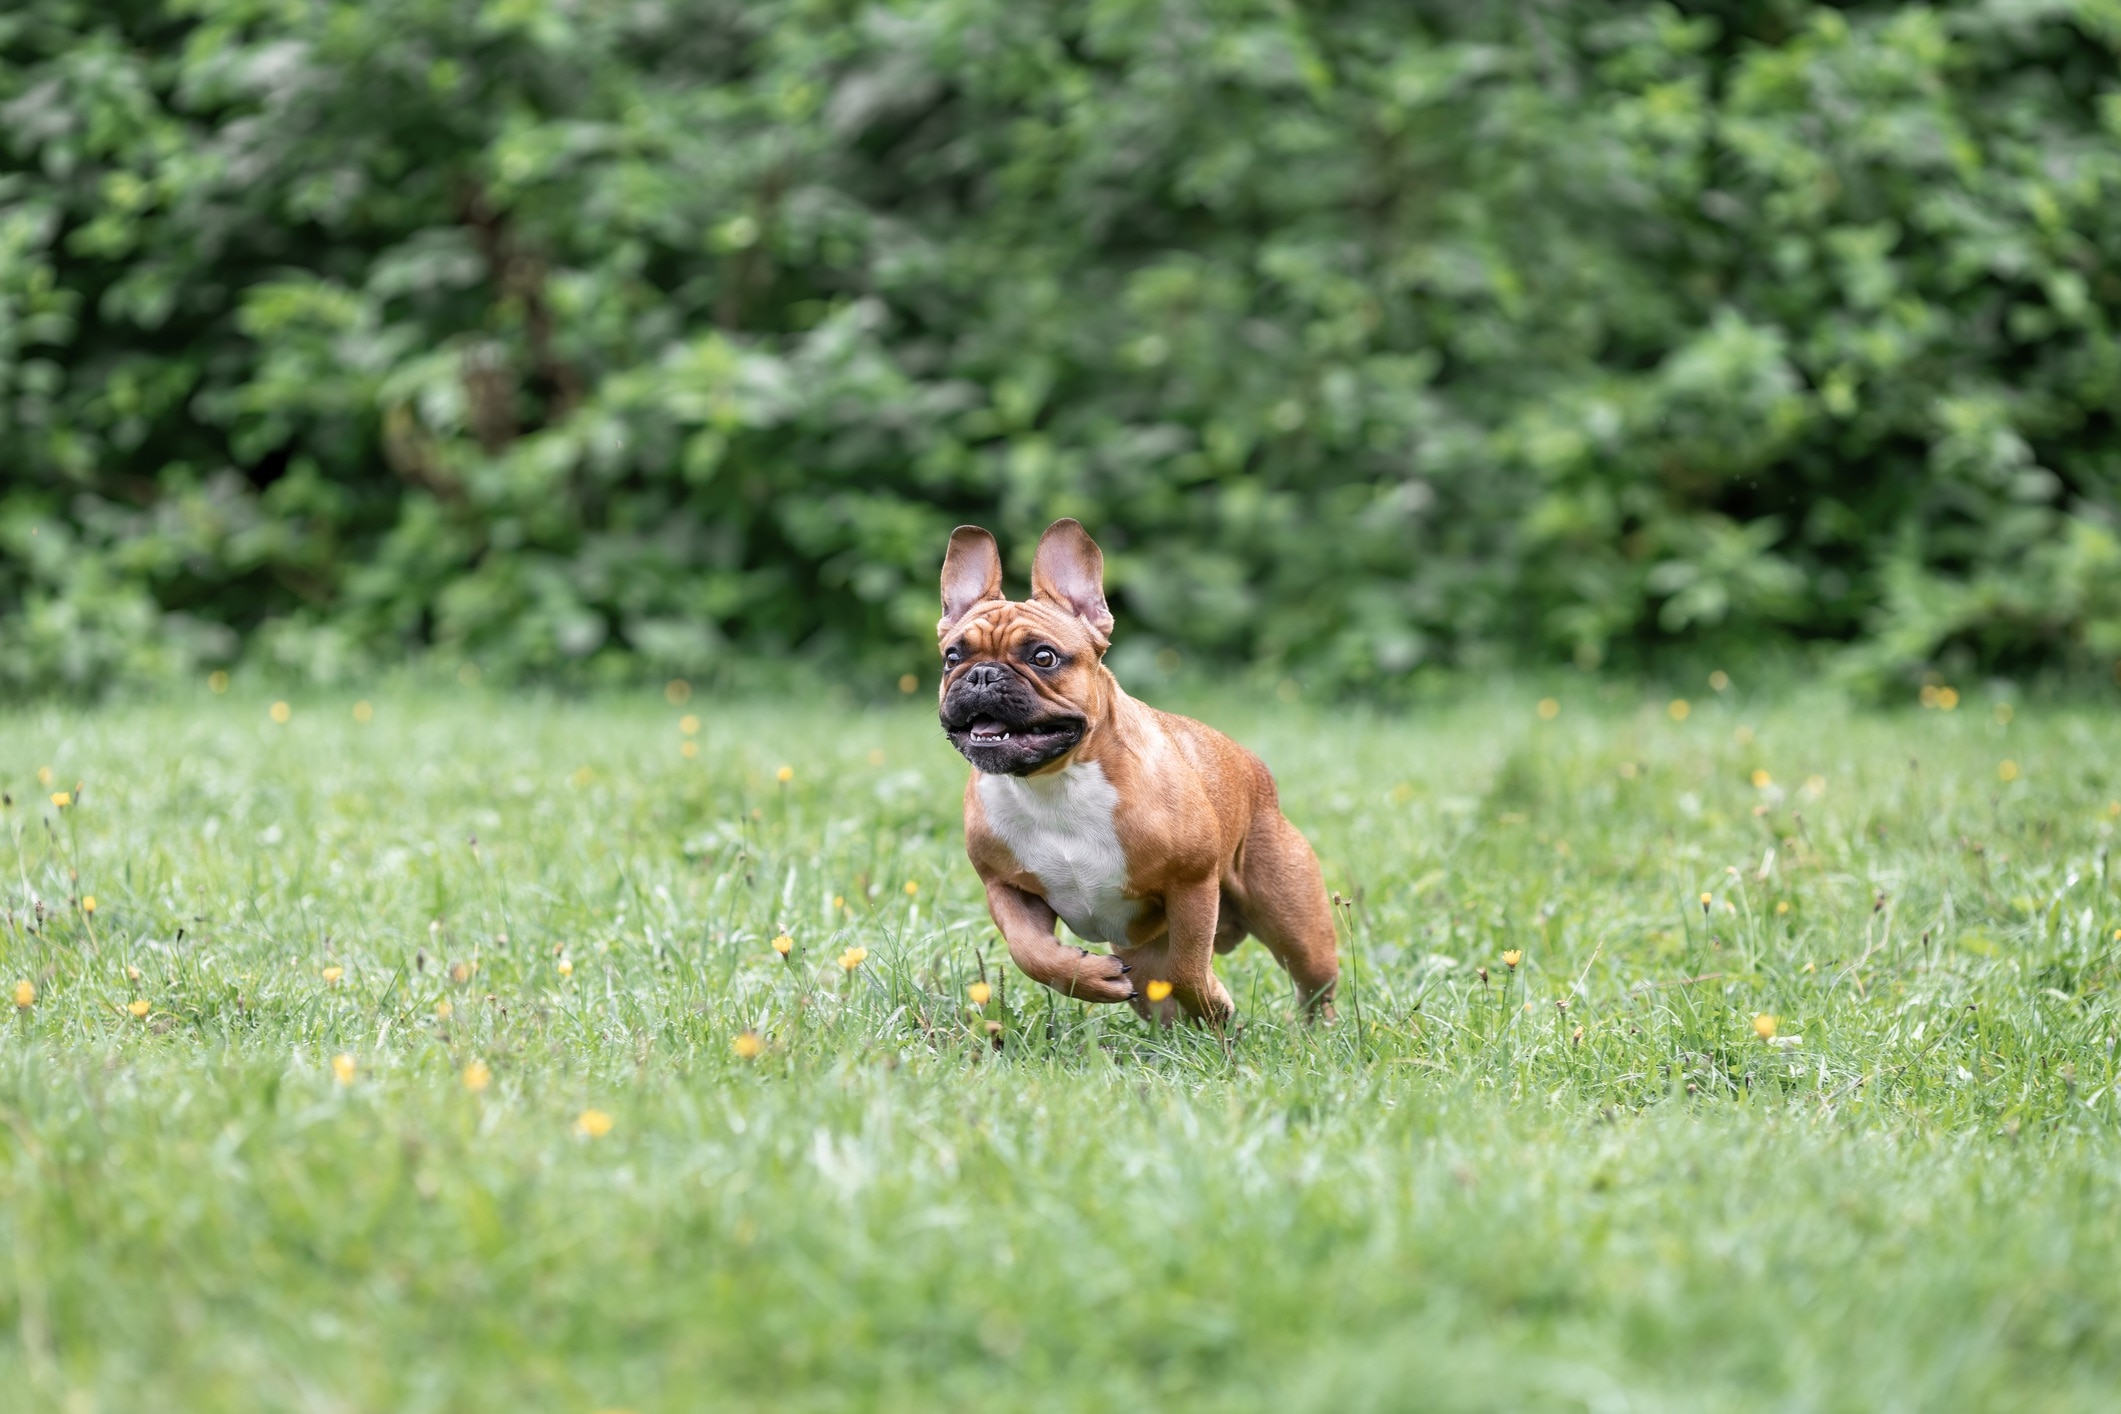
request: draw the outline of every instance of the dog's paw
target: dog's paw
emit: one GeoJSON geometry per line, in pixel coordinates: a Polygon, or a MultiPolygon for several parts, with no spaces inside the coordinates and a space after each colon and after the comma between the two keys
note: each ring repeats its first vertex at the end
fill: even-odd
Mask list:
{"type": "Polygon", "coordinates": [[[1101,1003],[1119,1003],[1132,1001],[1137,996],[1129,965],[1114,955],[1090,953],[1086,950],[1078,950],[1079,955],[1053,985],[1056,990],[1080,1000],[1101,1003]]]}

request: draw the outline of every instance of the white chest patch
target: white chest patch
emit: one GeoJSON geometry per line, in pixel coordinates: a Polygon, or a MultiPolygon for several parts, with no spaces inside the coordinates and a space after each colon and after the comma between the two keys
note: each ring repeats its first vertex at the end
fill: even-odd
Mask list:
{"type": "Polygon", "coordinates": [[[1098,763],[1073,764],[1048,777],[979,776],[978,790],[987,825],[1025,870],[1037,877],[1047,902],[1078,936],[1087,941],[1124,944],[1139,901],[1125,897],[1126,861],[1113,821],[1119,795],[1098,763]]]}

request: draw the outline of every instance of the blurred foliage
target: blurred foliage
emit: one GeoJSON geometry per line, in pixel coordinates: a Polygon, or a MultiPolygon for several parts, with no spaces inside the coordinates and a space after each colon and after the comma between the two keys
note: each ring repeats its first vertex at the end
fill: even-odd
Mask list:
{"type": "Polygon", "coordinates": [[[1048,517],[1081,515],[1107,546],[1124,652],[1173,651],[1346,686],[1389,684],[1429,666],[1559,657],[1587,666],[1776,640],[1821,645],[1859,678],[2098,665],[2121,653],[2121,141],[2121,4],[2014,0],[1955,6],[1226,0],[899,0],[15,0],[0,23],[0,682],[23,689],[169,672],[239,654],[322,677],[416,652],[558,678],[713,672],[726,655],[787,652],[887,672],[924,661],[943,537],[961,519],[996,527],[1019,567],[1048,517]]]}

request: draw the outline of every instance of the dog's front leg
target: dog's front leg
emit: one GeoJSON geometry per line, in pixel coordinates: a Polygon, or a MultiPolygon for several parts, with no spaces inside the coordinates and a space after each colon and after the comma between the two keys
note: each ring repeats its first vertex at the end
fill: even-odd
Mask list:
{"type": "Polygon", "coordinates": [[[1063,944],[1055,935],[1056,916],[1046,901],[1003,882],[991,880],[986,883],[990,914],[1006,943],[1013,963],[1032,979],[1064,995],[1090,1002],[1113,1003],[1133,1000],[1136,990],[1127,965],[1118,958],[1063,944]]]}
{"type": "Polygon", "coordinates": [[[1174,995],[1191,1018],[1220,1028],[1234,1013],[1234,1001],[1214,973],[1212,963],[1220,903],[1219,883],[1212,875],[1208,879],[1169,890],[1165,899],[1168,934],[1168,966],[1174,995]]]}

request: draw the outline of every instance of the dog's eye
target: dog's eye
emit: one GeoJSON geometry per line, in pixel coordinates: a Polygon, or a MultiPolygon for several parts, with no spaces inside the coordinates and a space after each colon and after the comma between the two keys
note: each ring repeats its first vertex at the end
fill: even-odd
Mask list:
{"type": "Polygon", "coordinates": [[[946,666],[955,666],[962,661],[963,655],[962,650],[955,645],[945,650],[944,659],[946,666]]]}
{"type": "Polygon", "coordinates": [[[1036,650],[1031,656],[1031,661],[1034,666],[1042,668],[1050,668],[1056,665],[1058,661],[1058,655],[1050,648],[1043,647],[1036,650]]]}

